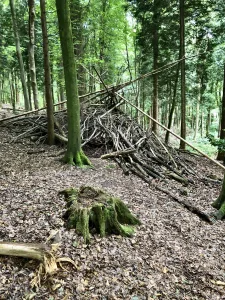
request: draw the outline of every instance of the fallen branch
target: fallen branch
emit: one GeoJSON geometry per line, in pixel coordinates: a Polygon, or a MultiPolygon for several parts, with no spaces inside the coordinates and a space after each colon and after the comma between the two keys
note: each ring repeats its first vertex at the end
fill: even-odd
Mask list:
{"type": "Polygon", "coordinates": [[[201,211],[201,210],[187,202],[187,201],[182,200],[175,195],[170,192],[169,191],[162,188],[152,182],[151,183],[150,185],[154,187],[156,189],[168,195],[174,200],[185,207],[187,209],[194,214],[195,214],[201,219],[204,221],[211,223],[209,224],[213,223],[213,221],[212,217],[205,213],[201,211]]]}
{"type": "Polygon", "coordinates": [[[39,149],[35,150],[31,150],[27,151],[27,154],[35,154],[44,153],[45,151],[45,149],[39,149]]]}
{"type": "Polygon", "coordinates": [[[101,156],[101,159],[105,159],[112,158],[116,157],[130,155],[128,154],[135,153],[136,151],[136,149],[126,149],[124,150],[118,151],[109,153],[101,156]]]}
{"type": "Polygon", "coordinates": [[[51,249],[45,244],[32,244],[20,243],[4,242],[0,242],[0,255],[15,256],[23,257],[31,259],[39,260],[40,261],[44,261],[44,257],[48,254],[51,249]]]}

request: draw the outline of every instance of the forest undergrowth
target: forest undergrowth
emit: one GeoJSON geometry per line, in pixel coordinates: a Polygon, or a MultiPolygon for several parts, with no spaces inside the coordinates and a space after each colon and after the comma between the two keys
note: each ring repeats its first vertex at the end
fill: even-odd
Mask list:
{"type": "MultiPolygon", "coordinates": [[[[81,169],[65,165],[54,155],[61,150],[58,146],[36,145],[28,140],[22,140],[18,143],[9,143],[16,134],[1,126],[0,135],[0,241],[46,243],[52,231],[58,231],[60,238],[59,256],[71,258],[77,264],[77,269],[68,264],[49,281],[45,282],[37,289],[32,289],[30,284],[37,266],[36,262],[20,258],[0,257],[0,299],[130,299],[134,300],[151,299],[225,299],[225,270],[224,255],[225,241],[224,237],[225,223],[221,220],[212,225],[203,221],[168,196],[155,189],[133,175],[125,176],[122,171],[114,162],[101,160],[99,149],[86,149],[95,168],[81,169]],[[121,198],[128,206],[132,212],[140,218],[142,225],[138,226],[135,236],[131,238],[126,238],[115,235],[100,239],[99,235],[93,235],[89,245],[84,245],[82,237],[78,236],[74,230],[67,231],[62,216],[65,211],[65,201],[58,193],[63,189],[73,186],[78,187],[86,185],[103,189],[121,198]],[[38,153],[31,152],[38,149],[43,151],[38,153]]],[[[177,194],[205,212],[214,211],[210,204],[219,194],[221,184],[210,182],[204,183],[197,180],[185,187],[186,195],[177,194]]],[[[209,177],[222,179],[222,171],[205,158],[185,153],[196,171],[209,177]]],[[[182,184],[176,182],[177,189],[175,193],[184,190],[182,184]]],[[[166,188],[174,193],[172,181],[167,183],[166,188]]]]}

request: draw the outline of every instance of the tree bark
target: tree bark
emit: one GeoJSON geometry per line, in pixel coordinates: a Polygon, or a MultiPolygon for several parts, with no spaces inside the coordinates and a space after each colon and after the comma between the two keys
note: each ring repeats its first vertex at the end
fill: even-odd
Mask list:
{"type": "MultiPolygon", "coordinates": [[[[200,102],[200,94],[198,98],[197,97],[196,110],[195,121],[195,125],[194,140],[196,141],[199,128],[199,118],[200,102]]],[[[201,88],[199,89],[201,90],[201,88]]],[[[199,92],[201,93],[201,91],[199,92]]]]}
{"type": "MultiPolygon", "coordinates": [[[[159,15],[159,9],[157,4],[157,0],[154,0],[153,25],[153,41],[152,39],[153,45],[153,69],[156,70],[157,70],[158,66],[159,46],[158,28],[159,20],[158,21],[159,15]]],[[[158,75],[156,72],[153,76],[153,118],[156,120],[158,120],[158,108],[159,110],[158,103],[158,75]]],[[[154,122],[153,121],[152,129],[155,134],[157,134],[158,128],[157,124],[154,122]]]]}
{"type": "Polygon", "coordinates": [[[45,0],[40,0],[41,14],[42,33],[43,37],[43,51],[44,59],[45,79],[45,97],[47,108],[47,112],[48,126],[47,124],[48,130],[48,144],[53,146],[54,142],[54,127],[53,102],[52,98],[51,81],[50,67],[49,56],[49,52],[48,37],[47,33],[46,14],[46,10],[45,6],[46,6],[45,0]]]}
{"type": "Polygon", "coordinates": [[[25,110],[29,111],[30,107],[29,106],[29,97],[26,83],[24,65],[21,50],[20,44],[20,40],[18,30],[16,19],[15,8],[14,4],[14,0],[10,0],[10,6],[12,19],[14,35],[16,47],[17,55],[19,63],[20,73],[20,75],[22,86],[24,98],[24,102],[25,110]]]}
{"type": "Polygon", "coordinates": [[[219,220],[223,219],[225,215],[225,174],[224,177],[223,182],[219,197],[212,203],[212,206],[218,210],[218,211],[215,215],[215,217],[219,220]]]}
{"type": "Polygon", "coordinates": [[[69,0],[56,0],[56,4],[58,19],[60,39],[62,52],[64,71],[67,102],[68,131],[68,141],[67,150],[66,154],[64,158],[65,162],[74,165],[82,166],[84,164],[90,164],[90,162],[84,154],[81,148],[80,125],[80,104],[78,94],[77,78],[76,67],[76,63],[74,53],[70,15],[69,4],[69,0]]]}
{"type": "MultiPolygon", "coordinates": [[[[225,139],[225,63],[224,65],[224,76],[223,89],[222,104],[221,109],[221,113],[220,130],[220,139],[225,139]]],[[[218,151],[217,160],[224,160],[225,157],[225,153],[220,151],[218,151]]]]}
{"type": "MultiPolygon", "coordinates": [[[[180,0],[180,46],[181,58],[184,58],[181,62],[181,137],[186,140],[186,102],[185,83],[185,36],[185,32],[184,13],[184,0],[180,0]]],[[[185,144],[181,139],[180,144],[180,149],[185,149],[185,144]]]]}
{"type": "Polygon", "coordinates": [[[30,259],[35,259],[40,261],[44,261],[44,257],[48,255],[50,251],[50,249],[47,245],[43,244],[16,243],[6,242],[0,242],[0,255],[4,255],[15,256],[24,257],[30,259]]]}
{"type": "Polygon", "coordinates": [[[208,136],[210,131],[211,119],[211,110],[209,106],[207,114],[206,129],[206,136],[208,136]]]}
{"type": "Polygon", "coordinates": [[[34,28],[35,20],[35,1],[33,0],[28,0],[29,12],[29,54],[30,72],[31,84],[33,95],[34,108],[37,109],[39,108],[38,101],[38,93],[36,75],[35,56],[35,26],[34,28]]]}
{"type": "MultiPolygon", "coordinates": [[[[174,111],[176,106],[176,102],[177,88],[179,76],[180,62],[177,67],[175,80],[173,94],[172,102],[171,107],[169,114],[168,129],[171,129],[172,125],[174,111]]],[[[167,131],[165,137],[165,143],[168,144],[169,140],[169,131],[167,131]]],[[[180,60],[180,56],[179,54],[179,58],[180,60]]]]}

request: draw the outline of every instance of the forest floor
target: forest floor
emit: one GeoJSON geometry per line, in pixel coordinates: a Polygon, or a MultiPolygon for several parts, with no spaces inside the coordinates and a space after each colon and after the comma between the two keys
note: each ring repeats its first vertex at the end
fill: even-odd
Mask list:
{"type": "MultiPolygon", "coordinates": [[[[38,289],[32,291],[30,283],[38,266],[37,262],[22,258],[0,257],[0,299],[66,299],[130,299],[134,300],[151,299],[225,299],[225,263],[224,259],[225,245],[225,222],[219,221],[212,225],[203,221],[167,196],[163,194],[134,176],[124,176],[121,169],[112,161],[104,161],[98,158],[99,154],[93,151],[88,154],[95,168],[80,169],[62,164],[54,154],[61,150],[56,146],[36,145],[27,140],[16,143],[9,143],[16,134],[7,129],[1,126],[0,133],[0,241],[5,241],[45,243],[53,230],[59,230],[61,237],[61,244],[57,254],[60,257],[69,257],[77,263],[77,270],[70,264],[64,264],[64,268],[55,274],[51,283],[46,282],[38,289]],[[92,236],[90,245],[83,245],[83,238],[77,235],[74,230],[67,231],[62,217],[65,207],[65,201],[58,193],[66,187],[88,185],[101,188],[121,198],[142,222],[133,238],[124,238],[116,235],[101,239],[96,235],[92,236]],[[30,149],[44,149],[45,152],[37,154],[26,154],[30,149]]],[[[210,204],[219,195],[220,185],[197,181],[187,187],[188,196],[178,195],[206,212],[212,211],[210,204]]],[[[222,172],[209,161],[201,157],[188,154],[193,166],[200,174],[215,175],[222,180],[222,172]]],[[[180,185],[172,181],[165,187],[173,191],[172,184],[180,185]]]]}

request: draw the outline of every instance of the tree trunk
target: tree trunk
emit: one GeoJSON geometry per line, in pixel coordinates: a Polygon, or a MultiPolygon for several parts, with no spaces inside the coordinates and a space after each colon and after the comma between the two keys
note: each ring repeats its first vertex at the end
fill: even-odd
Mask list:
{"type": "MultiPolygon", "coordinates": [[[[100,68],[100,75],[102,76],[103,80],[105,79],[104,72],[106,70],[105,59],[105,52],[106,48],[105,37],[105,32],[106,14],[107,4],[108,0],[103,0],[101,1],[102,5],[102,10],[100,13],[100,24],[99,43],[99,50],[100,68]]],[[[100,89],[103,89],[104,87],[104,86],[101,82],[100,84],[100,89]]]]}
{"type": "Polygon", "coordinates": [[[200,100],[200,95],[198,99],[197,98],[196,109],[195,122],[195,126],[194,139],[196,142],[199,126],[199,116],[200,100]]]}
{"type": "Polygon", "coordinates": [[[208,136],[210,131],[211,119],[211,110],[212,109],[208,108],[207,118],[206,125],[206,136],[208,136]]]}
{"type": "Polygon", "coordinates": [[[30,109],[29,104],[29,97],[26,83],[24,66],[23,61],[20,45],[20,42],[18,30],[16,19],[15,9],[14,4],[14,0],[10,0],[10,6],[12,19],[14,35],[16,47],[17,54],[19,63],[20,73],[21,80],[24,98],[24,102],[25,110],[27,110],[28,111],[30,109]]]}
{"type": "Polygon", "coordinates": [[[217,220],[219,220],[223,219],[225,215],[225,174],[224,177],[223,182],[219,197],[212,203],[212,206],[218,210],[219,211],[215,214],[215,218],[216,216],[217,220]]]}
{"type": "Polygon", "coordinates": [[[84,154],[81,148],[80,125],[80,104],[78,94],[77,78],[76,69],[76,64],[73,45],[71,24],[70,15],[69,4],[69,0],[56,0],[56,4],[58,19],[60,39],[62,52],[64,71],[67,102],[68,129],[68,140],[67,151],[64,159],[66,163],[74,165],[82,166],[84,164],[90,164],[90,162],[84,154]]]}
{"type": "Polygon", "coordinates": [[[48,37],[47,32],[46,15],[45,0],[40,0],[41,14],[42,33],[43,37],[43,48],[44,60],[45,80],[45,99],[47,107],[48,131],[48,144],[53,146],[54,142],[54,125],[53,104],[52,96],[51,83],[50,65],[49,58],[49,52],[48,37]]]}
{"type": "MultiPolygon", "coordinates": [[[[185,60],[183,59],[181,62],[181,137],[184,139],[186,139],[186,102],[185,83],[185,60]]],[[[180,0],[180,48],[181,58],[186,58],[185,57],[185,32],[184,13],[184,0],[180,0]]],[[[180,141],[180,149],[185,149],[185,143],[182,141],[180,141]]]]}
{"type": "Polygon", "coordinates": [[[32,98],[31,100],[32,96],[31,89],[31,84],[30,75],[31,74],[27,73],[27,87],[28,91],[29,103],[29,110],[32,110],[32,98]]]}
{"type": "MultiPolygon", "coordinates": [[[[175,79],[173,95],[171,108],[169,114],[168,128],[171,129],[173,117],[174,112],[176,104],[177,85],[178,85],[179,74],[180,64],[178,64],[176,72],[176,75],[175,79]]],[[[165,143],[168,144],[169,140],[169,131],[167,131],[166,134],[165,139],[165,143]]],[[[179,58],[180,60],[180,56],[179,54],[179,58]]]]}
{"type": "Polygon", "coordinates": [[[37,109],[39,108],[38,101],[38,93],[36,77],[35,55],[35,29],[34,25],[35,21],[35,0],[28,0],[29,12],[29,54],[30,72],[31,84],[33,95],[34,108],[37,109]]]}
{"type": "MultiPolygon", "coordinates": [[[[154,0],[154,4],[153,21],[153,68],[155,70],[157,70],[158,66],[159,46],[158,28],[159,22],[158,17],[159,19],[159,14],[156,0],[154,0]]],[[[158,75],[156,72],[153,76],[153,118],[158,121],[158,75]]],[[[154,122],[153,121],[152,129],[155,134],[157,134],[158,128],[157,124],[154,122]]]]}
{"type": "MultiPolygon", "coordinates": [[[[220,130],[220,139],[225,139],[225,63],[224,65],[224,76],[223,89],[222,104],[221,109],[221,113],[220,130]]],[[[224,160],[225,156],[225,153],[218,150],[218,153],[217,160],[224,160]]]]}
{"type": "Polygon", "coordinates": [[[11,102],[13,109],[13,113],[15,113],[15,109],[16,95],[15,91],[14,78],[13,71],[12,69],[11,76],[11,102]]]}

